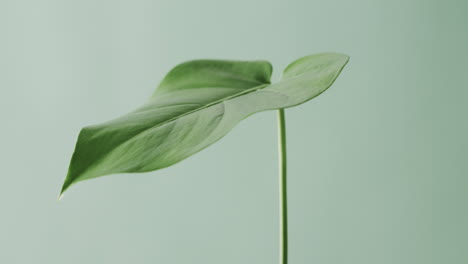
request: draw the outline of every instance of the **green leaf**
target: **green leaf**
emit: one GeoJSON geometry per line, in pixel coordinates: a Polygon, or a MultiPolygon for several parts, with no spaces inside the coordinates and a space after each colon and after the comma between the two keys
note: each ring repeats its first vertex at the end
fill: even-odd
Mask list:
{"type": "Polygon", "coordinates": [[[305,102],[315,97],[327,89],[335,80],[349,59],[346,55],[331,53],[325,53],[304,57],[293,62],[284,71],[279,83],[269,84],[272,70],[271,64],[265,61],[236,61],[202,60],[191,61],[178,65],[168,73],[154,93],[143,106],[132,112],[109,122],[83,128],[79,135],[69,168],[61,193],[77,182],[106,175],[120,173],[146,172],[168,167],[204,149],[224,136],[239,122],[250,115],[261,111],[291,107],[305,102]]]}

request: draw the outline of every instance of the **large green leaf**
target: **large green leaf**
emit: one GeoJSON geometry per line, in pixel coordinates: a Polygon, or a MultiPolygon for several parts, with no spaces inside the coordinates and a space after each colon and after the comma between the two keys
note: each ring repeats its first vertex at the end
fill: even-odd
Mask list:
{"type": "Polygon", "coordinates": [[[154,93],[143,106],[132,112],[114,120],[97,125],[86,127],[81,130],[63,187],[62,193],[71,185],[80,181],[110,174],[136,172],[145,172],[168,167],[196,153],[217,141],[229,132],[238,122],[254,113],[267,110],[291,107],[305,102],[315,97],[324,91],[333,83],[348,60],[348,56],[334,53],[324,53],[301,58],[290,64],[284,71],[281,81],[270,85],[272,67],[267,61],[235,61],[201,60],[191,61],[178,65],[168,73],[154,93]]]}

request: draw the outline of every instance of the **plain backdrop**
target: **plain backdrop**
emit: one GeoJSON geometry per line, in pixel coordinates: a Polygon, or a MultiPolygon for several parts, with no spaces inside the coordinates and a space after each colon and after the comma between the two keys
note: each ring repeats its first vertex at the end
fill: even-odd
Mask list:
{"type": "Polygon", "coordinates": [[[105,177],[75,185],[59,203],[57,198],[80,128],[116,117],[134,109],[143,103],[170,69],[183,61],[200,58],[248,60],[265,59],[273,63],[275,81],[286,65],[299,57],[320,52],[341,52],[350,55],[351,60],[331,89],[308,103],[286,111],[289,164],[290,263],[367,264],[468,263],[468,161],[467,87],[468,5],[466,1],[404,0],[306,0],[302,1],[204,0],[191,1],[147,0],[118,1],[114,0],[0,0],[0,263],[17,264],[107,264],[150,263],[267,264],[278,263],[278,200],[276,115],[274,111],[259,113],[245,120],[220,142],[171,168],[143,174],[127,174],[105,177]]]}

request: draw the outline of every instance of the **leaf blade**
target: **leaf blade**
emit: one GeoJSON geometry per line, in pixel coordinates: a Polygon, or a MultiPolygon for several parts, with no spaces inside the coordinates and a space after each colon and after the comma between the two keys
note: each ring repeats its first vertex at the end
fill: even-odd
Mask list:
{"type": "Polygon", "coordinates": [[[327,89],[334,81],[348,61],[347,55],[327,53],[304,57],[292,63],[285,69],[282,80],[275,84],[270,84],[271,65],[265,61],[248,62],[201,60],[184,63],[171,70],[148,102],[142,107],[120,118],[98,125],[84,128],[79,135],[68,173],[61,192],[62,193],[73,184],[80,181],[110,174],[129,172],[145,172],[168,167],[198,152],[219,140],[225,135],[240,121],[250,115],[262,111],[295,106],[313,98],[327,89]]]}

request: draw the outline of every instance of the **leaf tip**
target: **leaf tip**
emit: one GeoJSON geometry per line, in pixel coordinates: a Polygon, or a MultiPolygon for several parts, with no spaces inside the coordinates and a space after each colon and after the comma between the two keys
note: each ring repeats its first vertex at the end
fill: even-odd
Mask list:
{"type": "Polygon", "coordinates": [[[59,194],[58,199],[59,200],[61,200],[63,197],[66,190],[70,187],[72,183],[69,179],[68,176],[64,183],[59,194]]]}

